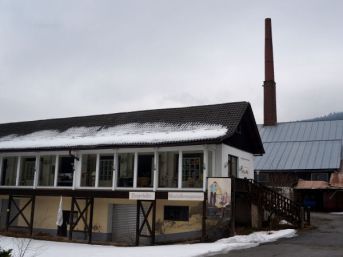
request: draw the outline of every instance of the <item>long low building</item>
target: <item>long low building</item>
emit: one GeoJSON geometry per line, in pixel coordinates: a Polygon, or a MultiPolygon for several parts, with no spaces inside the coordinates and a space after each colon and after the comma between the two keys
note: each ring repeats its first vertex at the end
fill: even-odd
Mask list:
{"type": "Polygon", "coordinates": [[[227,197],[214,180],[216,191],[207,197],[207,179],[213,177],[223,177],[254,178],[254,156],[263,154],[264,150],[250,104],[246,102],[230,103],[182,108],[164,109],[34,121],[0,124],[0,164],[1,226],[8,229],[28,228],[29,232],[63,236],[82,239],[134,243],[141,237],[149,237],[153,240],[172,240],[188,239],[201,236],[204,231],[206,197],[210,199],[213,206],[221,204],[223,208],[227,197]]]}
{"type": "Polygon", "coordinates": [[[343,184],[340,178],[342,173],[343,155],[343,120],[334,120],[332,121],[304,121],[280,123],[274,126],[264,126],[260,125],[259,129],[266,153],[266,154],[257,158],[255,165],[256,179],[260,182],[264,183],[278,189],[291,198],[297,199],[306,205],[315,209],[326,210],[343,210],[343,184]]]}

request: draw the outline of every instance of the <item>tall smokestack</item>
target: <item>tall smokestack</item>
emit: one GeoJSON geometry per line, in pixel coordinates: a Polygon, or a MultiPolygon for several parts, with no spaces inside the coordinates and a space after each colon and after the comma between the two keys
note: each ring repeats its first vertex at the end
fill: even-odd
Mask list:
{"type": "Polygon", "coordinates": [[[273,51],[272,36],[271,19],[266,17],[265,22],[265,80],[263,85],[264,89],[264,126],[272,126],[277,124],[276,100],[276,89],[275,85],[276,85],[274,78],[274,72],[273,51]]]}

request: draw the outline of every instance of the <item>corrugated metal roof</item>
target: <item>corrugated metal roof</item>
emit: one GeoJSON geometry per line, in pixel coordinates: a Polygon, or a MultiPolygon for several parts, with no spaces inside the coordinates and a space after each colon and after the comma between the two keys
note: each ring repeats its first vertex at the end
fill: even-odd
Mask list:
{"type": "Polygon", "coordinates": [[[343,120],[336,120],[334,121],[315,121],[311,122],[307,121],[297,122],[279,123],[275,126],[268,126],[258,125],[261,136],[263,142],[281,142],[285,141],[289,142],[298,141],[307,141],[330,140],[343,140],[343,120]]]}
{"type": "Polygon", "coordinates": [[[306,121],[298,122],[280,123],[275,126],[268,126],[258,125],[265,150],[265,155],[256,158],[255,167],[256,170],[298,170],[331,169],[338,169],[343,155],[342,149],[343,141],[343,120],[338,120],[334,121],[306,121]]]}
{"type": "Polygon", "coordinates": [[[256,158],[255,165],[255,170],[289,170],[324,169],[335,169],[339,168],[341,159],[341,152],[342,144],[340,140],[333,140],[329,141],[320,141],[298,142],[286,142],[264,143],[265,153],[263,156],[256,158]]]}

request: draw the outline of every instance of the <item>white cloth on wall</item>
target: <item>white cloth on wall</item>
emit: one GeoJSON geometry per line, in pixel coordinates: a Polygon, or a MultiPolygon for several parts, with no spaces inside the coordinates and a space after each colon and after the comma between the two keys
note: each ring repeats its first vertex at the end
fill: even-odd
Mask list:
{"type": "Polygon", "coordinates": [[[63,200],[61,195],[59,206],[57,213],[57,217],[56,224],[58,226],[62,226],[63,222],[63,200]]]}

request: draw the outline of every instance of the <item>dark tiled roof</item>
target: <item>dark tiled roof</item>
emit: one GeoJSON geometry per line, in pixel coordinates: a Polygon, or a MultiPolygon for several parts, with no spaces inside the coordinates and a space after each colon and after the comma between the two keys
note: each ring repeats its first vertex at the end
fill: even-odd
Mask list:
{"type": "MultiPolygon", "coordinates": [[[[190,123],[197,124],[210,124],[221,125],[227,128],[227,134],[223,137],[212,139],[219,143],[232,136],[240,123],[245,112],[252,112],[249,102],[235,102],[229,103],[178,108],[162,109],[128,112],[88,116],[64,118],[43,120],[20,122],[0,124],[0,138],[15,134],[20,136],[43,130],[55,130],[62,132],[74,127],[92,127],[99,126],[104,128],[133,123],[165,123],[179,125],[190,123]]],[[[250,121],[255,123],[254,118],[250,121]]]]}
{"type": "Polygon", "coordinates": [[[173,124],[183,124],[188,122],[214,124],[222,125],[228,128],[228,135],[232,134],[236,128],[249,103],[245,102],[236,102],[234,103],[230,103],[179,108],[162,109],[128,112],[109,114],[86,116],[65,118],[31,121],[0,124],[0,137],[6,136],[12,134],[23,135],[42,130],[57,130],[61,132],[73,127],[87,127],[100,126],[109,127],[131,123],[146,123],[161,122],[173,124]]]}

